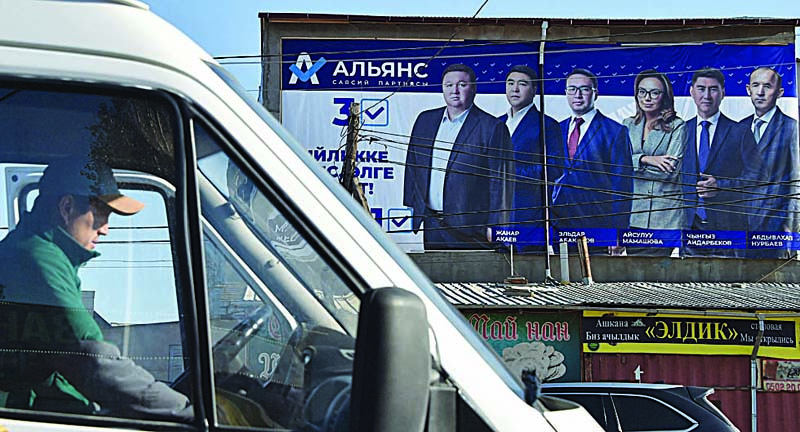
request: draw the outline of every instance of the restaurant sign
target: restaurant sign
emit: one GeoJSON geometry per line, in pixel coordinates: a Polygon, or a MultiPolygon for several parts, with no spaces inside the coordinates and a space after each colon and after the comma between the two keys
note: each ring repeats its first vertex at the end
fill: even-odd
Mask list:
{"type": "MultiPolygon", "coordinates": [[[[625,352],[691,354],[750,354],[758,334],[759,325],[758,320],[724,317],[716,318],[660,314],[653,316],[642,314],[603,314],[599,312],[585,312],[582,322],[581,338],[587,352],[625,352]]],[[[797,321],[790,319],[783,320],[765,320],[759,354],[782,358],[797,358],[797,321]]]]}
{"type": "Polygon", "coordinates": [[[515,313],[472,311],[461,311],[474,329],[494,350],[516,376],[520,376],[523,370],[534,371],[541,382],[568,381],[581,381],[580,340],[578,335],[579,313],[515,313]]]}

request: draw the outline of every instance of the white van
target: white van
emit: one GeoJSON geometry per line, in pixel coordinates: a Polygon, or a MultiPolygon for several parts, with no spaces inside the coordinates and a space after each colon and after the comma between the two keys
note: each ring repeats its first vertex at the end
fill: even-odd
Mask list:
{"type": "MultiPolygon", "coordinates": [[[[343,189],[318,167],[270,114],[243,92],[235,81],[208,55],[178,31],[135,1],[0,1],[0,182],[0,239],[24,222],[38,195],[38,180],[48,163],[73,154],[91,154],[110,165],[123,192],[146,204],[144,210],[132,217],[112,216],[109,234],[96,246],[101,256],[91,259],[79,272],[85,309],[123,356],[189,399],[192,420],[184,422],[130,412],[89,400],[90,412],[75,412],[65,405],[36,403],[35,389],[21,406],[18,392],[24,375],[13,371],[36,368],[36,358],[75,353],[52,351],[48,341],[62,330],[50,322],[18,324],[0,312],[0,431],[126,430],[413,431],[601,431],[584,409],[572,403],[537,395],[511,373],[461,316],[343,189]],[[20,350],[11,341],[21,337],[40,342],[34,349],[20,350]]],[[[2,271],[27,271],[8,260],[2,271]]],[[[87,380],[96,371],[84,370],[87,380]]]]}

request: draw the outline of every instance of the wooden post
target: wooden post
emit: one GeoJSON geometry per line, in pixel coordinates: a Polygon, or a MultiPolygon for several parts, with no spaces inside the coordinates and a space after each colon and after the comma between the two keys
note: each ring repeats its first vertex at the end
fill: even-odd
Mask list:
{"type": "Polygon", "coordinates": [[[591,270],[590,257],[587,238],[586,236],[581,236],[578,240],[578,250],[580,255],[581,263],[581,267],[583,279],[583,283],[589,285],[593,284],[593,280],[591,270]]]}
{"type": "Polygon", "coordinates": [[[354,101],[350,106],[350,112],[348,118],[346,145],[346,156],[343,163],[342,174],[340,178],[340,182],[347,190],[367,212],[371,213],[371,211],[358,180],[358,178],[355,174],[358,136],[358,132],[360,128],[359,120],[360,114],[360,104],[354,101]]]}

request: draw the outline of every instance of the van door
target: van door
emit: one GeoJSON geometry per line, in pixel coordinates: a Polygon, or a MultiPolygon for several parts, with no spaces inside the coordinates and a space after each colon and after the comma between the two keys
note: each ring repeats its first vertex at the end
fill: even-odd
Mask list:
{"type": "MultiPolygon", "coordinates": [[[[136,369],[189,398],[195,426],[222,430],[245,426],[263,430],[320,429],[334,424],[334,430],[346,430],[360,300],[366,285],[352,265],[337,258],[319,233],[287,199],[291,191],[271,188],[268,179],[256,175],[222,131],[214,123],[162,93],[152,91],[27,83],[23,88],[10,83],[0,89],[4,98],[0,108],[0,159],[4,172],[2,226],[6,227],[0,253],[7,253],[2,274],[12,274],[13,244],[19,236],[44,232],[62,232],[60,208],[53,205],[52,194],[39,189],[38,179],[49,164],[72,155],[92,155],[112,167],[122,192],[144,203],[146,208],[134,216],[111,215],[109,230],[95,246],[99,254],[78,265],[80,316],[87,316],[100,329],[102,341],[117,346],[122,358],[136,369]]],[[[56,350],[47,336],[55,330],[46,324],[32,328],[28,322],[0,322],[4,352],[13,353],[0,361],[0,418],[38,423],[41,431],[54,424],[118,426],[146,429],[181,427],[182,418],[150,410],[119,409],[113,390],[98,396],[86,390],[94,371],[87,367],[71,374],[55,364],[56,354],[81,359],[83,352],[56,350]],[[18,359],[34,353],[49,364],[43,381],[18,359]],[[52,403],[65,396],[50,396],[69,387],[70,403],[52,403]]],[[[31,302],[22,283],[3,288],[7,307],[23,308],[31,302]]],[[[422,420],[427,401],[423,396],[404,403],[418,408],[415,423],[422,420]]],[[[428,372],[413,369],[408,376],[421,377],[427,386],[428,372]]],[[[46,282],[37,288],[43,291],[61,289],[46,282]]]]}
{"type": "Polygon", "coordinates": [[[176,196],[176,148],[181,147],[180,115],[172,99],[162,93],[94,85],[13,80],[0,83],[0,125],[4,132],[0,138],[0,168],[3,172],[0,202],[0,255],[0,294],[4,313],[0,313],[0,419],[0,426],[32,429],[100,427],[150,429],[185,428],[197,404],[196,385],[181,393],[169,388],[179,376],[196,376],[198,362],[191,280],[187,277],[189,265],[176,196]],[[39,190],[38,179],[48,164],[76,154],[91,157],[114,168],[121,191],[145,204],[145,209],[133,216],[110,215],[108,230],[99,235],[91,250],[74,240],[56,204],[62,196],[72,196],[76,214],[99,205],[74,194],[53,195],[39,190]],[[87,342],[103,347],[103,352],[84,351],[87,342]],[[62,266],[68,261],[77,270],[77,278],[62,266]],[[45,256],[26,252],[28,247],[50,252],[45,256]],[[114,374],[102,375],[111,364],[114,374]],[[167,398],[176,404],[158,405],[167,398]],[[46,308],[54,314],[41,313],[46,308]]]}
{"type": "MultiPolygon", "coordinates": [[[[244,317],[248,312],[246,306],[256,298],[261,298],[276,311],[270,324],[272,332],[287,336],[299,325],[278,299],[271,295],[247,269],[219,233],[201,216],[204,238],[205,259],[208,282],[213,298],[220,301],[211,311],[212,319],[233,320],[244,317]]],[[[133,230],[141,233],[150,232],[149,237],[136,236],[126,241],[140,246],[129,258],[132,262],[153,264],[141,268],[171,267],[169,244],[163,240],[146,248],[141,247],[156,238],[168,239],[166,211],[152,212],[148,208],[147,217],[136,217],[126,220],[128,225],[111,227],[111,234],[104,243],[104,253],[115,254],[125,242],[119,239],[124,230],[133,230]],[[154,256],[163,257],[154,261],[154,256]]],[[[6,206],[8,210],[9,229],[14,229],[21,215],[30,212],[38,194],[38,181],[46,167],[13,165],[5,167],[6,191],[6,206]]],[[[156,177],[118,169],[114,174],[123,194],[139,198],[143,202],[153,203],[160,195],[174,201],[174,189],[156,177]]],[[[251,365],[262,365],[261,375],[265,378],[269,377],[276,367],[282,345],[266,341],[258,351],[252,350],[247,359],[251,365]]],[[[172,382],[184,371],[181,360],[183,348],[179,337],[170,341],[167,381],[172,382]]],[[[128,355],[140,348],[132,343],[131,332],[141,331],[142,326],[124,331],[108,330],[104,336],[115,339],[123,354],[128,355]]],[[[98,266],[88,266],[81,271],[82,280],[88,285],[103,277],[98,266]]],[[[161,298],[165,300],[174,296],[175,290],[174,284],[167,284],[161,298]]],[[[97,293],[87,292],[85,296],[89,305],[94,304],[97,293]]],[[[120,295],[119,302],[124,301],[125,297],[120,295]]]]}

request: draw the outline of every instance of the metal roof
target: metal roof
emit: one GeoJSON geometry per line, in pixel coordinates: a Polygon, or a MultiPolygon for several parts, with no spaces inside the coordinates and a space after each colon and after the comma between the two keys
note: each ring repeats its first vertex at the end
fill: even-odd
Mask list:
{"type": "Polygon", "coordinates": [[[490,18],[411,16],[390,16],[338,14],[300,13],[282,13],[260,12],[259,18],[272,22],[303,23],[338,23],[342,24],[361,23],[408,24],[509,25],[525,25],[540,26],[543,21],[548,21],[549,25],[589,26],[593,25],[640,26],[654,25],[659,26],[685,26],[734,24],[747,25],[765,25],[796,26],[800,25],[800,18],[739,17],[721,18],[660,18],[656,19],[644,18],[592,18],[524,17],[490,18]]]}
{"type": "Polygon", "coordinates": [[[440,283],[436,285],[447,300],[455,306],[462,308],[518,308],[563,309],[611,308],[652,309],[664,308],[669,309],[706,310],[800,311],[800,284],[774,283],[663,283],[637,282],[616,282],[587,284],[574,283],[565,285],[546,284],[510,285],[494,283],[440,283]]]}

